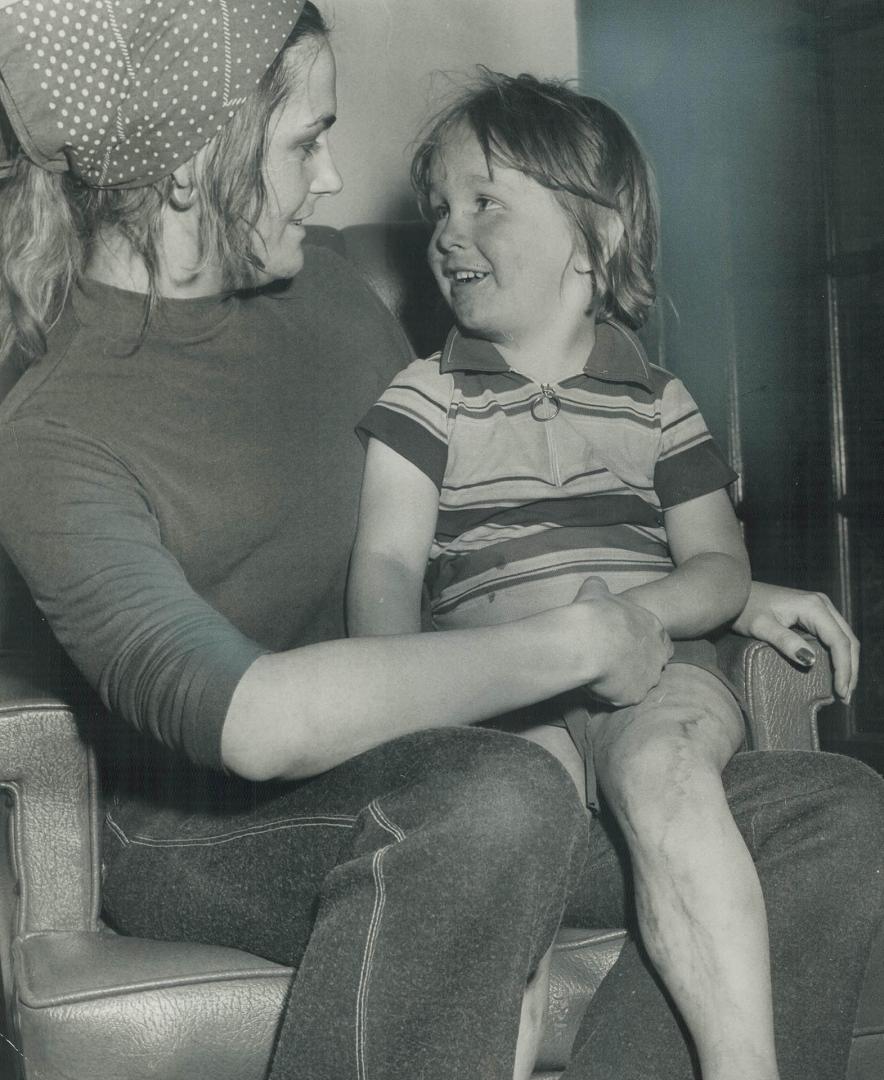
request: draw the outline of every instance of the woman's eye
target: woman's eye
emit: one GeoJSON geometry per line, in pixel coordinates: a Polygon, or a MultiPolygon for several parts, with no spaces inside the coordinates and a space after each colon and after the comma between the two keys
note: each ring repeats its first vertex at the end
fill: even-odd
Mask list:
{"type": "Polygon", "coordinates": [[[448,207],[443,204],[430,207],[430,212],[432,219],[437,221],[444,219],[448,212],[448,207]]]}
{"type": "Polygon", "coordinates": [[[486,196],[478,196],[476,200],[477,205],[480,210],[484,210],[492,208],[498,205],[494,199],[486,196]]]}
{"type": "Polygon", "coordinates": [[[320,145],[319,140],[314,140],[309,142],[298,144],[297,149],[300,150],[305,158],[309,158],[315,155],[319,151],[320,145]]]}

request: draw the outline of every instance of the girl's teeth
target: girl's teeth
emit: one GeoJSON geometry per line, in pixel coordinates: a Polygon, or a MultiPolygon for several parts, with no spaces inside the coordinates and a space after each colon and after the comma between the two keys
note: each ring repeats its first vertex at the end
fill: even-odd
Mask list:
{"type": "Polygon", "coordinates": [[[472,271],[456,271],[454,274],[455,281],[459,282],[463,282],[482,279],[487,275],[484,273],[472,271]]]}

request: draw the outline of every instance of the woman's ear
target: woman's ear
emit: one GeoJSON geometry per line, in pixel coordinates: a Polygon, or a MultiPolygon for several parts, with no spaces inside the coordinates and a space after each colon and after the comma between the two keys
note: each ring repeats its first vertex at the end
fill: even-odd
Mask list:
{"type": "Polygon", "coordinates": [[[170,202],[174,209],[184,211],[191,209],[197,200],[197,191],[194,179],[192,161],[188,161],[174,170],[172,174],[173,185],[170,196],[170,202]]]}

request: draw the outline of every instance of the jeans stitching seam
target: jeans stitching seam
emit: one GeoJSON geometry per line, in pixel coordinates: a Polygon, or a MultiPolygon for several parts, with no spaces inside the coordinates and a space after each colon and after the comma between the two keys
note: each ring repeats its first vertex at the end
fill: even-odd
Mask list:
{"type": "MultiPolygon", "coordinates": [[[[809,790],[802,790],[793,794],[779,796],[764,800],[755,806],[755,816],[771,807],[784,806],[798,801],[802,801],[812,796],[830,791],[835,788],[841,786],[837,783],[822,784],[809,790]]],[[[779,751],[758,751],[766,753],[776,753],[779,751]]],[[[815,751],[807,751],[807,753],[818,753],[815,751]]]]}
{"type": "Polygon", "coordinates": [[[386,816],[375,799],[370,802],[367,809],[378,825],[393,837],[393,841],[376,851],[372,859],[372,868],[375,890],[373,907],[364,949],[356,1001],[356,1060],[358,1080],[365,1080],[366,1074],[365,1060],[367,991],[382,918],[386,900],[386,891],[383,870],[383,860],[386,853],[391,847],[405,839],[404,831],[386,816]]]}
{"type": "Polygon", "coordinates": [[[139,833],[128,836],[108,812],[105,818],[108,826],[126,846],[135,845],[159,848],[166,847],[184,847],[211,846],[276,831],[289,829],[322,827],[351,829],[356,821],[355,817],[331,815],[326,816],[287,818],[224,833],[210,834],[198,837],[184,837],[162,838],[139,833]]]}
{"type": "Polygon", "coordinates": [[[122,829],[114,820],[109,812],[106,815],[106,823],[108,827],[114,834],[123,846],[129,846],[130,842],[128,837],[122,829]]]}

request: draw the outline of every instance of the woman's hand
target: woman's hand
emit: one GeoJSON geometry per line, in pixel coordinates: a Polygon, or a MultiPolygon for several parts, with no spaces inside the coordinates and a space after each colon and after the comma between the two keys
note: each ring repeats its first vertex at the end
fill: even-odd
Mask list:
{"type": "Polygon", "coordinates": [[[612,595],[601,578],[590,577],[584,582],[573,601],[574,605],[584,604],[590,620],[589,634],[593,643],[594,658],[598,675],[587,683],[594,695],[618,707],[640,702],[659,681],[663,667],[672,654],[672,643],[658,618],[649,611],[621,595],[612,595]]]}
{"type": "Polygon", "coordinates": [[[768,642],[786,657],[806,668],[814,660],[803,638],[791,628],[799,626],[815,635],[829,650],[833,667],[835,692],[845,703],[849,702],[857,681],[860,655],[860,644],[850,627],[829,598],[821,593],[807,592],[753,581],[746,606],[732,626],[736,632],[768,642]]]}

